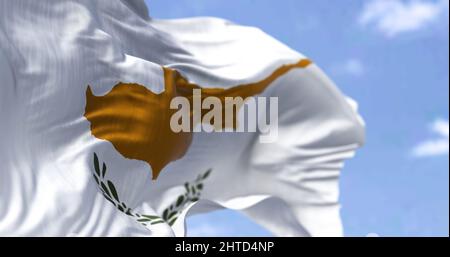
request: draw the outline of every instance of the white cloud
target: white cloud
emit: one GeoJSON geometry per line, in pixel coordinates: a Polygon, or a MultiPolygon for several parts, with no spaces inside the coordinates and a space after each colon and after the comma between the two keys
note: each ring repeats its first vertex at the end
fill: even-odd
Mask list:
{"type": "Polygon", "coordinates": [[[417,157],[437,156],[440,155],[449,155],[449,120],[443,120],[439,119],[434,122],[430,127],[431,131],[438,136],[437,138],[428,140],[417,145],[413,150],[413,155],[417,157]]]}
{"type": "Polygon", "coordinates": [[[357,76],[362,75],[364,72],[364,66],[360,60],[356,59],[350,59],[346,63],[345,62],[343,67],[345,72],[346,71],[349,74],[357,76]]]}
{"type": "Polygon", "coordinates": [[[365,73],[365,69],[364,65],[361,60],[354,58],[352,58],[340,63],[335,64],[332,68],[332,72],[337,75],[343,75],[360,76],[364,74],[365,73]]]}
{"type": "Polygon", "coordinates": [[[207,222],[202,222],[204,223],[197,224],[191,227],[188,227],[187,232],[189,237],[209,237],[222,236],[230,233],[229,229],[225,228],[221,226],[211,224],[207,222]]]}
{"type": "Polygon", "coordinates": [[[362,13],[359,18],[359,22],[364,26],[373,25],[382,33],[389,37],[393,37],[401,33],[414,31],[425,28],[425,27],[438,21],[445,13],[448,14],[449,0],[372,0],[365,5],[362,13]]]}

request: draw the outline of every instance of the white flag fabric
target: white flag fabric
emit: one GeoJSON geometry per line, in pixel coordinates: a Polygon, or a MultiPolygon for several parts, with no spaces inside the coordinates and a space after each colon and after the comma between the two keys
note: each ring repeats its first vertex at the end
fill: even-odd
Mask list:
{"type": "MultiPolygon", "coordinates": [[[[217,18],[196,18],[173,20],[158,20],[150,18],[144,0],[58,0],[0,0],[0,235],[27,236],[184,236],[186,216],[224,208],[238,210],[279,236],[340,236],[343,232],[339,214],[338,189],[339,176],[345,160],[352,157],[364,140],[364,125],[357,113],[355,103],[344,96],[319,68],[310,60],[255,28],[242,26],[217,18]],[[223,132],[173,133],[168,130],[169,97],[181,95],[192,97],[192,88],[201,89],[205,94],[221,96],[240,94],[264,97],[278,97],[277,140],[262,143],[259,139],[263,132],[223,132]]],[[[261,110],[256,119],[265,119],[268,114],[261,110]]]]}

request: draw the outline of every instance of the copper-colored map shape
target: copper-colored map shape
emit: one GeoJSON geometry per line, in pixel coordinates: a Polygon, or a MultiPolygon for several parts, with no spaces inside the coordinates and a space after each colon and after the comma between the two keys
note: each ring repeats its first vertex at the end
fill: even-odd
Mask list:
{"type": "Polygon", "coordinates": [[[180,73],[172,69],[164,67],[165,91],[157,95],[142,85],[136,84],[119,83],[113,87],[111,91],[103,96],[94,96],[89,85],[86,91],[86,106],[84,115],[91,124],[91,134],[97,138],[111,142],[117,151],[127,158],[141,160],[146,162],[152,167],[152,178],[156,179],[164,167],[169,163],[183,157],[191,144],[193,136],[192,132],[184,132],[176,133],[171,130],[170,123],[171,116],[178,110],[170,109],[170,102],[174,97],[181,96],[188,98],[191,104],[191,117],[192,113],[193,89],[201,89],[202,100],[209,96],[218,97],[223,104],[226,97],[242,97],[243,99],[260,94],[276,79],[294,68],[305,68],[312,62],[306,59],[294,64],[284,65],[275,70],[270,76],[258,82],[234,86],[228,89],[218,88],[207,88],[194,84],[189,83],[180,73]]]}

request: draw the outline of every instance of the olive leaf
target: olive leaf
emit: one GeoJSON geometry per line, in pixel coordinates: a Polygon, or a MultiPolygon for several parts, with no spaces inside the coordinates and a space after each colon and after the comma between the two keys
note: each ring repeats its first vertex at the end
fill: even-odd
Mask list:
{"type": "Polygon", "coordinates": [[[142,214],[142,216],[146,218],[154,220],[152,219],[162,219],[158,216],[152,215],[146,215],[142,214]]]}
{"type": "Polygon", "coordinates": [[[95,172],[96,172],[98,176],[100,176],[100,172],[99,163],[98,157],[96,153],[94,153],[94,166],[95,172]]]}
{"type": "Polygon", "coordinates": [[[93,174],[93,176],[95,180],[96,183],[99,184],[99,180],[95,174],[93,174]]]}
{"type": "Polygon", "coordinates": [[[179,196],[176,202],[176,207],[179,207],[184,201],[184,196],[182,195],[180,196],[179,196]]]}
{"type": "Polygon", "coordinates": [[[104,193],[103,192],[103,196],[115,206],[116,205],[111,198],[104,193]]]}
{"type": "Polygon", "coordinates": [[[142,218],[137,220],[139,222],[148,222],[153,220],[146,218],[142,218]]]}
{"type": "Polygon", "coordinates": [[[170,220],[172,218],[176,215],[177,215],[177,212],[173,212],[168,216],[168,220],[170,220]]]}
{"type": "Polygon", "coordinates": [[[150,225],[154,225],[162,223],[164,223],[164,221],[162,220],[158,221],[155,221],[151,223],[150,224],[150,225]]]}
{"type": "Polygon", "coordinates": [[[165,209],[162,216],[164,220],[168,221],[166,220],[168,220],[169,209],[165,209]]]}
{"type": "Polygon", "coordinates": [[[102,181],[100,181],[100,185],[104,193],[108,195],[110,198],[111,196],[107,187],[102,181]]]}
{"type": "Polygon", "coordinates": [[[210,174],[212,170],[213,169],[209,169],[204,173],[203,178],[204,179],[206,179],[210,174]]]}
{"type": "Polygon", "coordinates": [[[171,226],[175,223],[178,217],[176,216],[174,217],[170,220],[169,220],[168,224],[171,226]]]}
{"type": "Polygon", "coordinates": [[[104,178],[106,173],[106,165],[103,161],[102,173],[102,177],[104,178]]]}
{"type": "Polygon", "coordinates": [[[117,191],[113,183],[109,180],[107,181],[108,185],[108,186],[110,190],[110,191],[112,194],[115,200],[119,201],[118,202],[120,201],[119,198],[117,191]]]}

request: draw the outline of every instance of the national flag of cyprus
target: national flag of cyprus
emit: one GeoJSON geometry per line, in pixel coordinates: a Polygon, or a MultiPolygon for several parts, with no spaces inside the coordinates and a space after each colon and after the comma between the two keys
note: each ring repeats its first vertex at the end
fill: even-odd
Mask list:
{"type": "Polygon", "coordinates": [[[173,20],[152,19],[143,0],[38,0],[0,0],[0,235],[25,236],[182,236],[186,235],[185,220],[187,216],[225,208],[237,210],[279,236],[342,236],[338,195],[338,181],[343,164],[364,141],[364,126],[353,101],[345,97],[312,60],[282,44],[257,28],[242,26],[217,18],[196,18],[173,20]]]}

